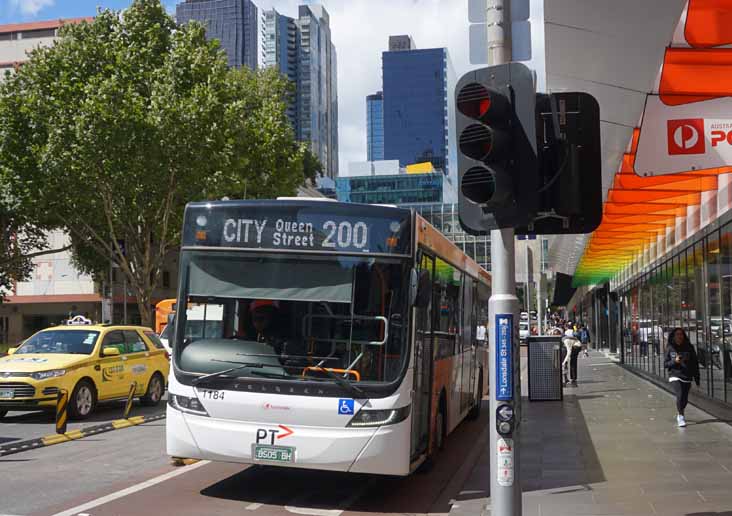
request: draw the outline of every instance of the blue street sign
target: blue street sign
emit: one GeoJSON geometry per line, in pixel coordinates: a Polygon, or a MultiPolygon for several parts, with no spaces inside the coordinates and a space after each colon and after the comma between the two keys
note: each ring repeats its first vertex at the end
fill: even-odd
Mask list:
{"type": "Polygon", "coordinates": [[[512,347],[513,323],[513,314],[496,314],[495,318],[496,344],[496,366],[495,376],[496,380],[495,399],[499,401],[512,401],[513,388],[512,347]]]}

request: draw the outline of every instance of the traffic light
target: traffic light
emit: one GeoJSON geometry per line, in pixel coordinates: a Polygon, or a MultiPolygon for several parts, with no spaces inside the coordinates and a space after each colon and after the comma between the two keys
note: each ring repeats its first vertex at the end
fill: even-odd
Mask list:
{"type": "Polygon", "coordinates": [[[458,83],[456,90],[456,124],[458,145],[459,207],[461,224],[467,232],[477,234],[492,229],[529,224],[538,207],[540,182],[536,143],[536,97],[533,73],[524,65],[517,62],[478,69],[465,74],[458,83]]]}
{"type": "Polygon", "coordinates": [[[533,220],[516,228],[516,234],[572,234],[591,233],[600,224],[602,216],[602,166],[599,105],[591,94],[577,92],[538,94],[536,104],[536,119],[538,154],[541,182],[539,205],[533,220]]]}

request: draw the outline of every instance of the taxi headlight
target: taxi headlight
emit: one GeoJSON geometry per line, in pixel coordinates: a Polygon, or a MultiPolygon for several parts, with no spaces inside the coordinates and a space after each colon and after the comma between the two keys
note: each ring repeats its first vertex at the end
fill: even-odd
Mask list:
{"type": "Polygon", "coordinates": [[[57,370],[52,370],[36,372],[31,373],[31,377],[36,380],[42,380],[55,377],[59,377],[66,374],[66,369],[55,369],[57,370]]]}
{"type": "Polygon", "coordinates": [[[169,405],[174,408],[180,411],[192,414],[204,416],[209,416],[209,415],[199,400],[194,397],[190,397],[174,394],[169,394],[169,405]]]}
{"type": "Polygon", "coordinates": [[[371,410],[361,409],[348,423],[347,427],[371,427],[396,424],[407,419],[410,411],[410,405],[396,409],[376,410],[371,410]]]}

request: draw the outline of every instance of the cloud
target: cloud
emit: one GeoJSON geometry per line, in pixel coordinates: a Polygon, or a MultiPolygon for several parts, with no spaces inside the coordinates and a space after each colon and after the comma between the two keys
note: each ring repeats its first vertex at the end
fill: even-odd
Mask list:
{"type": "MultiPolygon", "coordinates": [[[[366,96],[382,89],[382,76],[381,53],[388,50],[388,35],[409,34],[413,36],[417,48],[428,48],[447,47],[455,72],[458,76],[470,68],[468,57],[468,17],[466,0],[322,0],[322,4],[329,11],[332,36],[338,55],[339,145],[340,169],[346,171],[349,162],[366,160],[366,96]]],[[[288,0],[262,0],[255,3],[263,8],[275,7],[281,14],[296,17],[298,4],[315,2],[288,0]]]]}
{"type": "Polygon", "coordinates": [[[35,16],[43,9],[54,5],[56,0],[9,0],[9,4],[10,12],[19,12],[24,16],[35,16]]]}

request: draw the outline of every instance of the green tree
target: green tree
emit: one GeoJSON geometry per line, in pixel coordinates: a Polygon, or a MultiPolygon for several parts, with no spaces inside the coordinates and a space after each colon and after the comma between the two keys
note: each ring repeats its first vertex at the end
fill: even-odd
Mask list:
{"type": "Polygon", "coordinates": [[[196,22],[178,27],[158,0],[135,0],[125,12],[101,11],[93,22],[64,26],[54,46],[33,50],[26,65],[0,85],[0,176],[7,179],[10,198],[20,202],[37,228],[62,228],[70,234],[77,264],[85,271],[99,275],[112,261],[117,264],[135,293],[144,325],[152,322],[151,300],[165,256],[179,244],[184,204],[190,201],[222,198],[253,198],[291,195],[305,179],[303,161],[307,149],[296,142],[285,113],[289,85],[276,71],[230,70],[217,41],[206,41],[204,28],[196,22]]]}

